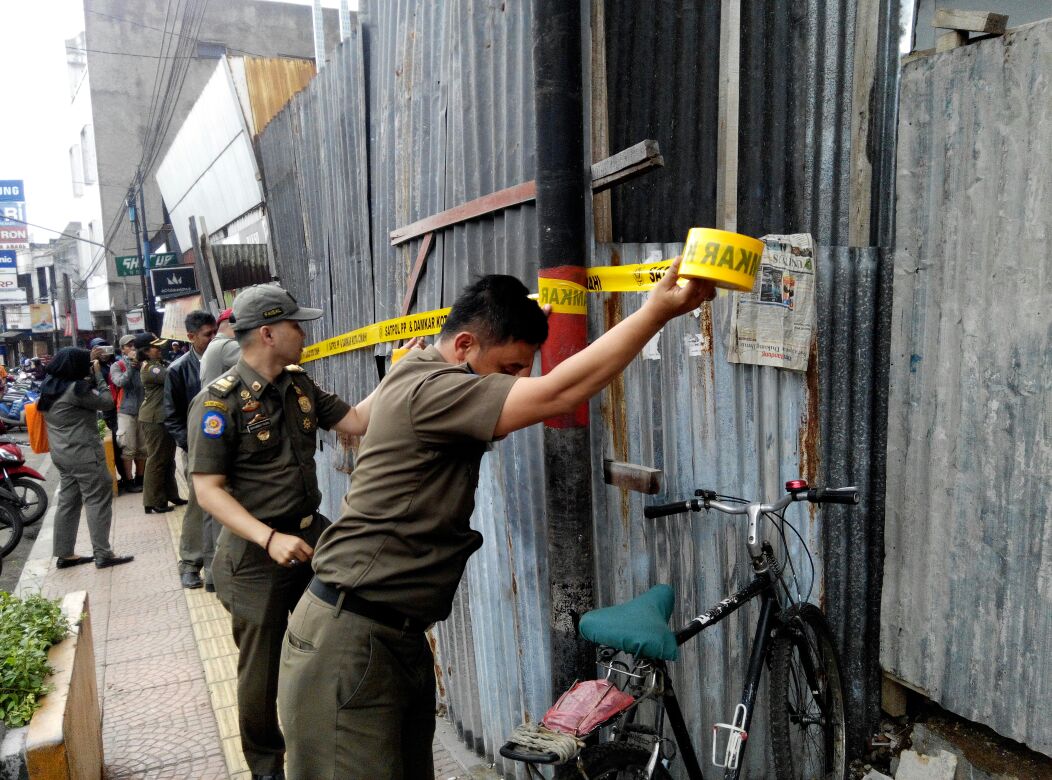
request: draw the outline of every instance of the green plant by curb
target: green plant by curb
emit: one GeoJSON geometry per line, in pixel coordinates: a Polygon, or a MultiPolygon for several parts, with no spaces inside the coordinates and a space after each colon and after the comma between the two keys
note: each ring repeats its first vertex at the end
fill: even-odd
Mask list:
{"type": "Polygon", "coordinates": [[[22,599],[5,592],[0,592],[0,721],[11,728],[26,725],[40,705],[40,698],[50,690],[45,681],[52,670],[47,663],[47,652],[50,647],[64,638],[69,630],[69,622],[63,614],[58,600],[53,601],[36,594],[22,599]]]}

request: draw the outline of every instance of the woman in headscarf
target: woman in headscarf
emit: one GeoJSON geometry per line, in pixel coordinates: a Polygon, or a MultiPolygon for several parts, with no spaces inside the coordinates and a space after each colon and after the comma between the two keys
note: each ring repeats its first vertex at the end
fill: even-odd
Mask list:
{"type": "Polygon", "coordinates": [[[146,513],[166,513],[175,508],[169,504],[185,505],[187,501],[179,497],[175,473],[175,441],[164,425],[165,414],[163,400],[168,365],[161,359],[161,349],[169,343],[149,332],[136,335],[134,342],[140,367],[140,376],[144,394],[138,417],[145,443],[146,459],[143,493],[144,509],[146,513]]]}
{"type": "Polygon", "coordinates": [[[47,367],[37,407],[46,421],[52,461],[60,474],[60,489],[55,516],[53,549],[59,569],[94,561],[99,569],[130,562],[134,556],[115,556],[109,541],[112,517],[112,482],[97,424],[97,412],[113,409],[113,400],[98,360],[92,360],[88,350],[69,346],[58,351],[47,367]],[[74,552],[82,506],[86,506],[93,556],[78,556],[74,552]]]}

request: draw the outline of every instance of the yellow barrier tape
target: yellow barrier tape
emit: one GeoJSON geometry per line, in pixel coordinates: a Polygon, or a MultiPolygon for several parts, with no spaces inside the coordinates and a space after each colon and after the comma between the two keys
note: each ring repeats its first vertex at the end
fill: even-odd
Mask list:
{"type": "Polygon", "coordinates": [[[408,339],[418,336],[432,335],[439,332],[451,308],[436,310],[382,321],[308,346],[302,351],[300,362],[304,363],[385,342],[408,339]]]}
{"type": "Polygon", "coordinates": [[[539,292],[536,299],[540,305],[551,305],[551,312],[587,315],[587,306],[586,295],[588,291],[586,287],[570,281],[550,278],[539,278],[538,283],[539,292]]]}
{"type": "MultiPolygon", "coordinates": [[[[741,235],[705,228],[695,228],[689,232],[680,276],[710,279],[721,287],[744,290],[751,290],[763,245],[760,241],[741,235]]],[[[559,279],[543,278],[538,280],[538,293],[535,297],[540,305],[551,305],[553,313],[587,314],[587,292],[644,292],[649,290],[662,278],[673,260],[667,259],[649,263],[587,268],[586,286],[559,279]]],[[[438,333],[451,309],[447,308],[378,322],[306,347],[301,358],[302,363],[382,343],[438,333]]]]}
{"type": "Polygon", "coordinates": [[[651,263],[616,266],[595,267],[587,269],[587,287],[590,292],[641,292],[650,290],[663,276],[672,263],[670,259],[651,263]]]}

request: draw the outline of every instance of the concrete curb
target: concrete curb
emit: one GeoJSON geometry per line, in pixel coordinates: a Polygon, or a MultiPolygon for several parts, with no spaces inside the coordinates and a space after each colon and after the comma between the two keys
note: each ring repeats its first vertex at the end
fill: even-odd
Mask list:
{"type": "MultiPolygon", "coordinates": [[[[54,522],[60,489],[60,484],[55,490],[45,515],[40,521],[40,529],[25,563],[13,594],[17,596],[41,591],[51,562],[54,536],[54,522]]],[[[49,454],[40,472],[46,477],[52,466],[52,461],[49,454]]]]}

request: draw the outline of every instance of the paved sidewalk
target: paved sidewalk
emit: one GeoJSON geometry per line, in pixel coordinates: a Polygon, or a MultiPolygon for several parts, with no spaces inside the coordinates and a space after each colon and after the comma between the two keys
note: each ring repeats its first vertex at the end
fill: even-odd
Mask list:
{"type": "MultiPolygon", "coordinates": [[[[216,778],[248,779],[250,775],[239,747],[236,703],[236,649],[231,638],[229,616],[212,593],[182,590],[177,573],[177,549],[182,510],[159,516],[143,514],[140,495],[128,495],[114,499],[113,548],[117,554],[135,554],[133,563],[101,571],[89,565],[58,571],[51,556],[54,512],[49,510],[18,585],[21,592],[40,591],[53,598],[75,590],[88,590],[103,720],[103,738],[107,777],[205,780],[216,778]]],[[[457,740],[454,729],[441,719],[434,744],[436,779],[497,777],[457,740]]],[[[76,551],[90,553],[86,522],[82,520],[76,551]]]]}

